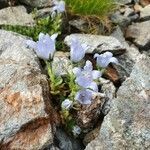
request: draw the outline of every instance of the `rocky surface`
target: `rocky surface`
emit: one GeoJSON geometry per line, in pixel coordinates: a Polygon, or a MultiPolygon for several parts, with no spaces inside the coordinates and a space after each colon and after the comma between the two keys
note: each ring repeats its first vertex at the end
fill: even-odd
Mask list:
{"type": "Polygon", "coordinates": [[[134,23],[128,27],[127,31],[126,32],[126,38],[133,41],[137,47],[138,46],[141,50],[148,50],[150,46],[150,21],[147,21],[139,23],[134,23]]]}
{"type": "Polygon", "coordinates": [[[7,25],[21,25],[28,26],[32,26],[34,25],[34,21],[31,14],[28,14],[26,8],[23,6],[18,6],[14,7],[10,7],[6,8],[0,10],[0,25],[6,24],[7,25]]]}
{"type": "Polygon", "coordinates": [[[86,52],[87,53],[95,53],[95,52],[99,53],[107,51],[110,51],[115,54],[120,54],[124,53],[125,49],[125,48],[116,38],[109,36],[94,35],[86,34],[72,34],[68,36],[65,39],[66,44],[69,45],[70,45],[70,41],[72,38],[76,38],[83,44],[85,44],[90,47],[89,48],[86,52]]]}
{"type": "Polygon", "coordinates": [[[124,16],[118,11],[116,12],[113,14],[112,13],[111,19],[113,23],[118,25],[122,27],[122,28],[126,27],[131,23],[131,19],[129,17],[125,16],[124,16]]]}
{"type": "Polygon", "coordinates": [[[149,71],[150,65],[150,58],[144,55],[140,55],[142,56],[137,61],[134,67],[130,77],[127,79],[119,89],[117,93],[117,98],[113,100],[112,107],[112,108],[109,113],[105,118],[100,131],[99,136],[86,147],[86,150],[94,150],[92,149],[99,150],[126,150],[124,149],[133,150],[133,149],[140,150],[145,150],[150,148],[150,134],[149,136],[150,130],[150,114],[149,112],[150,106],[149,102],[150,98],[150,69],[149,71]]]}
{"type": "Polygon", "coordinates": [[[51,5],[52,0],[19,0],[20,2],[25,4],[31,7],[47,7],[51,5]]]}
{"type": "MultiPolygon", "coordinates": [[[[72,138],[72,137],[67,135],[67,133],[61,128],[59,128],[56,130],[55,139],[57,139],[57,144],[60,149],[61,150],[84,150],[84,147],[81,141],[77,139],[72,138]]],[[[51,148],[50,150],[52,150],[51,148]]]]}
{"type": "MultiPolygon", "coordinates": [[[[55,127],[54,122],[57,122],[57,118],[54,114],[54,109],[50,103],[49,87],[47,77],[41,73],[41,67],[37,57],[33,51],[25,46],[26,37],[13,33],[0,30],[0,119],[0,150],[11,150],[15,149],[36,150],[53,150],[57,149],[68,150],[80,150],[84,149],[83,145],[87,145],[86,150],[145,150],[150,149],[150,115],[149,111],[150,89],[150,58],[150,0],[116,0],[120,7],[110,17],[113,24],[116,27],[111,35],[107,36],[84,34],[74,34],[68,35],[65,39],[66,44],[70,46],[70,38],[77,37],[83,43],[89,46],[86,57],[90,59],[94,63],[93,57],[90,53],[102,53],[106,51],[110,51],[118,58],[119,64],[117,65],[111,64],[106,70],[104,75],[99,79],[101,84],[99,87],[105,95],[97,96],[90,106],[84,106],[74,115],[78,124],[82,129],[83,142],[79,141],[70,136],[60,127],[55,131],[55,127]],[[55,137],[52,136],[55,132],[55,137]]],[[[4,0],[0,0],[0,24],[34,26],[33,16],[27,12],[26,8],[37,7],[37,17],[45,17],[49,15],[50,10],[51,0],[18,0],[17,3],[25,6],[10,7],[2,9],[1,8],[8,6],[8,1],[4,0]]],[[[70,65],[69,54],[68,52],[57,51],[54,56],[52,67],[57,75],[66,75],[66,71],[70,71],[72,69],[70,65]]],[[[74,18],[78,20],[69,21],[69,24],[74,27],[74,31],[88,33],[89,28],[85,18],[85,20],[74,18]]],[[[100,23],[97,29],[100,30],[102,28],[100,23]]],[[[96,33],[104,33],[100,31],[96,33]]]]}
{"type": "MultiPolygon", "coordinates": [[[[123,5],[120,9],[111,15],[111,20],[114,24],[118,25],[123,29],[128,27],[128,25],[129,25],[133,22],[137,21],[139,18],[139,14],[138,14],[139,12],[134,10],[133,7],[129,7],[128,5],[123,5]]],[[[136,5],[136,9],[140,9],[138,8],[137,8],[136,4],[135,7],[136,5]]]]}
{"type": "Polygon", "coordinates": [[[124,46],[126,49],[126,50],[124,54],[117,57],[119,61],[119,64],[117,65],[113,65],[115,69],[116,69],[119,75],[120,80],[123,81],[126,79],[127,76],[128,78],[132,70],[133,66],[138,58],[139,58],[140,54],[140,53],[138,49],[138,48],[133,45],[130,46],[129,43],[125,40],[124,35],[122,31],[118,26],[111,35],[112,36],[113,36],[119,40],[124,46]]]}
{"type": "Polygon", "coordinates": [[[85,105],[81,106],[81,109],[76,112],[78,113],[74,115],[76,116],[74,116],[77,122],[77,123],[83,131],[83,132],[87,132],[91,130],[94,126],[94,125],[98,123],[101,113],[102,107],[104,103],[107,99],[108,98],[104,95],[106,94],[96,93],[95,94],[92,99],[92,103],[89,105],[85,105]]]}
{"type": "Polygon", "coordinates": [[[140,14],[140,18],[143,22],[143,19],[145,21],[146,20],[150,20],[150,4],[146,6],[142,9],[141,10],[140,14]]]}
{"type": "Polygon", "coordinates": [[[71,62],[69,58],[69,54],[70,55],[68,52],[64,52],[58,51],[54,54],[54,56],[52,64],[52,70],[56,73],[54,74],[63,76],[68,74],[68,72],[72,70],[71,62]]]}
{"type": "Polygon", "coordinates": [[[9,149],[11,150],[13,149],[36,150],[45,148],[48,145],[53,143],[53,139],[52,124],[51,120],[54,118],[53,113],[53,109],[50,103],[49,94],[49,89],[48,82],[46,76],[42,74],[37,57],[32,50],[25,47],[26,38],[22,36],[13,33],[0,30],[0,115],[0,149],[3,150],[9,149]]]}

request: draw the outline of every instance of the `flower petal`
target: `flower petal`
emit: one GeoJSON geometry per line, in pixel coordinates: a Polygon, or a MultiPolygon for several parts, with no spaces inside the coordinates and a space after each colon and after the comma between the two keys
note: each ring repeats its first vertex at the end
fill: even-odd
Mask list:
{"type": "Polygon", "coordinates": [[[100,56],[97,52],[95,55],[94,53],[94,58],[96,58],[100,56]]]}
{"type": "Polygon", "coordinates": [[[92,81],[93,80],[86,77],[81,75],[82,76],[77,77],[75,81],[78,85],[84,88],[87,88],[89,85],[90,87],[90,85],[92,81]]]}
{"type": "Polygon", "coordinates": [[[62,102],[61,106],[63,110],[64,109],[69,110],[72,106],[73,102],[68,99],[66,99],[62,102]]]}
{"type": "Polygon", "coordinates": [[[45,36],[44,33],[40,33],[38,37],[39,40],[43,40],[44,36],[45,36]]]}
{"type": "Polygon", "coordinates": [[[118,64],[118,62],[117,58],[113,57],[112,58],[111,57],[109,61],[112,63],[118,64]]]}
{"type": "Polygon", "coordinates": [[[97,57],[97,65],[104,68],[108,66],[109,62],[109,59],[106,58],[100,55],[100,56],[97,57]]]}
{"type": "Polygon", "coordinates": [[[75,97],[75,101],[76,99],[79,103],[83,104],[87,104],[85,105],[90,104],[91,104],[92,96],[92,92],[89,90],[81,90],[77,92],[75,97]]]}
{"type": "Polygon", "coordinates": [[[76,39],[72,39],[71,41],[70,48],[71,49],[70,54],[71,60],[74,62],[78,62],[82,60],[85,55],[85,51],[82,47],[79,41],[75,38],[76,39]]]}
{"type": "Polygon", "coordinates": [[[73,70],[72,70],[76,77],[77,77],[81,75],[81,68],[79,67],[74,67],[73,70]]]}
{"type": "Polygon", "coordinates": [[[114,55],[110,52],[106,52],[102,54],[101,55],[101,56],[109,58],[110,58],[114,55]]]}
{"type": "Polygon", "coordinates": [[[100,71],[94,70],[92,72],[92,76],[94,80],[95,80],[102,76],[102,73],[100,71]]]}
{"type": "Polygon", "coordinates": [[[63,0],[59,1],[53,0],[54,7],[53,5],[52,11],[57,11],[57,13],[60,13],[65,11],[65,2],[63,0]]]}
{"type": "Polygon", "coordinates": [[[30,47],[31,48],[36,49],[37,45],[36,42],[35,42],[31,40],[27,40],[26,43],[26,45],[30,47]]]}
{"type": "Polygon", "coordinates": [[[58,10],[57,9],[58,13],[60,13],[65,11],[65,2],[61,0],[59,3],[58,10]]]}
{"type": "Polygon", "coordinates": [[[85,44],[83,44],[81,45],[84,50],[87,51],[89,48],[90,47],[85,44]]]}
{"type": "Polygon", "coordinates": [[[97,82],[90,82],[92,83],[88,86],[86,87],[89,88],[95,92],[98,92],[98,87],[96,83],[97,82]]]}
{"type": "Polygon", "coordinates": [[[85,71],[89,71],[88,72],[93,70],[93,66],[91,62],[88,60],[87,60],[85,65],[84,68],[85,71]]]}

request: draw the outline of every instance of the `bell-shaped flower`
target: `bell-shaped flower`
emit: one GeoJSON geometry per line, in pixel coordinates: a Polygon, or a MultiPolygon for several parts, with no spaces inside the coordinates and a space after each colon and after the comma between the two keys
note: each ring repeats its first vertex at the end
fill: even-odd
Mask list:
{"type": "Polygon", "coordinates": [[[92,97],[93,95],[93,91],[92,91],[88,89],[82,89],[84,90],[80,90],[76,93],[75,100],[77,100],[80,104],[84,104],[87,105],[91,104],[92,97]]]}
{"type": "Polygon", "coordinates": [[[68,110],[72,107],[73,103],[73,102],[68,99],[66,99],[62,102],[61,107],[63,109],[68,110]]]}
{"type": "Polygon", "coordinates": [[[110,64],[108,63],[113,63],[118,64],[118,60],[114,57],[113,58],[113,54],[110,52],[105,52],[104,54],[100,54],[99,56],[99,54],[95,54],[94,57],[94,58],[98,59],[95,61],[97,61],[97,65],[100,67],[105,68],[110,64]]]}
{"type": "Polygon", "coordinates": [[[78,62],[82,60],[84,58],[86,50],[88,49],[88,46],[84,44],[81,44],[77,38],[75,37],[71,39],[70,48],[70,53],[71,61],[74,62],[78,62]]]}
{"type": "Polygon", "coordinates": [[[57,1],[59,0],[53,0],[54,7],[53,5],[52,10],[52,14],[51,15],[53,19],[55,17],[56,13],[61,13],[65,11],[65,2],[63,0],[57,1]]]}
{"type": "Polygon", "coordinates": [[[52,59],[55,51],[56,50],[55,46],[56,40],[54,39],[56,39],[58,35],[57,33],[52,35],[53,36],[49,36],[47,33],[46,35],[42,33],[40,33],[39,36],[39,38],[37,42],[31,41],[32,40],[27,40],[27,43],[26,43],[29,47],[34,49],[38,57],[44,59],[44,60],[48,60],[49,58],[52,59]]]}
{"type": "Polygon", "coordinates": [[[76,125],[74,126],[72,131],[74,136],[76,136],[80,134],[81,132],[81,128],[78,126],[76,125]]]}
{"type": "Polygon", "coordinates": [[[93,68],[92,63],[88,60],[87,60],[85,65],[83,69],[77,67],[73,68],[73,73],[75,74],[76,78],[75,82],[80,86],[84,88],[89,88],[96,92],[98,92],[98,87],[95,81],[93,80],[99,79],[97,78],[101,77],[101,72],[96,70],[93,70],[93,68]]]}

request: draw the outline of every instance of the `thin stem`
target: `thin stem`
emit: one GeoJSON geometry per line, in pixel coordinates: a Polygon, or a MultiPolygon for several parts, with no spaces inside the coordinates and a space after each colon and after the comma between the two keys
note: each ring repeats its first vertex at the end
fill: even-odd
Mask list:
{"type": "Polygon", "coordinates": [[[55,91],[55,76],[52,70],[52,67],[51,62],[45,61],[48,73],[51,83],[51,90],[54,91],[55,91]]]}

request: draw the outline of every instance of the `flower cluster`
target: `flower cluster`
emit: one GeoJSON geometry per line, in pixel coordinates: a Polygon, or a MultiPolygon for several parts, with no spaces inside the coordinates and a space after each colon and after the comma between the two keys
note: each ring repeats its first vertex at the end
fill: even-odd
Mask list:
{"type": "Polygon", "coordinates": [[[80,67],[77,67],[73,68],[73,73],[74,73],[76,77],[75,81],[81,88],[82,89],[78,91],[75,97],[75,100],[79,101],[82,104],[89,104],[91,103],[92,95],[94,92],[98,92],[98,87],[95,81],[97,79],[101,76],[101,72],[96,70],[93,70],[93,68],[92,63],[88,60],[87,60],[85,65],[82,70],[80,67]]]}
{"type": "MultiPolygon", "coordinates": [[[[83,67],[73,67],[72,74],[67,74],[70,78],[70,82],[68,84],[70,88],[71,94],[62,102],[61,106],[62,110],[67,111],[68,111],[73,108],[74,104],[78,102],[82,105],[89,105],[91,104],[94,93],[100,92],[98,90],[98,79],[101,77],[102,73],[100,70],[93,70],[93,68],[92,61],[91,63],[88,59],[83,67]],[[72,83],[74,84],[69,84],[72,83]]],[[[36,42],[29,40],[27,41],[27,45],[35,50],[37,56],[47,61],[52,61],[54,54],[56,50],[55,45],[58,34],[56,33],[50,36],[47,34],[40,33],[38,41],[36,42]]],[[[73,63],[71,64],[76,64],[76,65],[84,58],[86,51],[89,48],[85,45],[81,44],[79,40],[75,38],[74,40],[73,38],[70,47],[70,56],[71,60],[73,63]]],[[[113,56],[111,52],[106,52],[103,54],[96,54],[95,53],[94,58],[96,58],[98,68],[106,68],[109,64],[110,63],[118,63],[117,59],[113,56]]],[[[52,73],[51,66],[48,66],[50,69],[49,73],[50,79],[52,83],[55,82],[54,77],[52,73]]],[[[73,132],[77,131],[74,127],[73,132]]]]}
{"type": "MultiPolygon", "coordinates": [[[[49,77],[50,77],[51,85],[51,93],[56,95],[56,94],[60,93],[61,98],[61,94],[59,90],[60,87],[62,93],[62,89],[66,89],[67,88],[61,88],[65,85],[70,88],[66,90],[71,92],[67,95],[61,103],[61,107],[63,114],[65,117],[63,118],[67,118],[69,113],[70,109],[76,109],[76,105],[80,104],[81,105],[90,105],[93,99],[94,94],[99,92],[98,86],[99,82],[99,78],[103,75],[100,69],[104,69],[105,68],[111,63],[118,63],[118,61],[113,55],[111,52],[106,52],[102,54],[95,54],[93,59],[96,59],[96,62],[98,69],[96,70],[93,69],[93,65],[91,61],[87,60],[84,65],[84,66],[79,65],[81,61],[83,62],[86,52],[89,48],[86,44],[81,44],[79,40],[77,38],[73,38],[71,39],[70,50],[70,59],[72,63],[72,73],[68,72],[67,78],[68,80],[63,79],[63,77],[56,77],[52,69],[51,62],[53,61],[53,57],[56,50],[56,39],[58,35],[58,33],[56,33],[50,36],[50,35],[42,33],[40,33],[39,36],[37,43],[31,40],[27,40],[27,44],[29,47],[34,49],[38,57],[44,60],[46,64],[49,77]],[[57,87],[59,89],[56,91],[57,87]]],[[[64,11],[65,11],[65,5],[64,1],[57,1],[55,0],[54,3],[53,9],[53,13],[60,13],[64,11]]],[[[72,131],[75,136],[81,133],[81,128],[75,125],[72,129],[74,131],[72,131]]]]}

